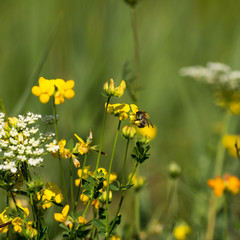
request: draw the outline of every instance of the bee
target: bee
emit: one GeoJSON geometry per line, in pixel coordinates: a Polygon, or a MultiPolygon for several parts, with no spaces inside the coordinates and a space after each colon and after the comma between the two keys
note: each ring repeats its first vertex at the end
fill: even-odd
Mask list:
{"type": "Polygon", "coordinates": [[[153,126],[153,125],[149,119],[149,115],[144,111],[137,111],[135,117],[136,118],[135,122],[139,128],[143,128],[147,126],[149,127],[149,124],[152,128],[153,126]]]}

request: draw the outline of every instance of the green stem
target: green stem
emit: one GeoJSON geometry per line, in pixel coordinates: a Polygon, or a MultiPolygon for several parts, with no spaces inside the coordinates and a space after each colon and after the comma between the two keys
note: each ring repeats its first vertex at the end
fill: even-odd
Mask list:
{"type": "Polygon", "coordinates": [[[82,170],[82,173],[80,178],[80,182],[78,188],[77,194],[74,207],[74,213],[75,213],[79,199],[80,195],[80,192],[82,181],[83,176],[86,162],[87,158],[87,156],[89,155],[85,154],[84,159],[82,170]]]}
{"type": "Polygon", "coordinates": [[[126,166],[126,162],[128,150],[130,140],[128,137],[127,141],[125,153],[123,166],[122,175],[122,185],[124,185],[125,179],[126,166]]]}
{"type": "Polygon", "coordinates": [[[223,238],[224,240],[228,240],[228,197],[227,192],[224,197],[225,197],[224,202],[224,214],[225,222],[224,231],[223,235],[224,234],[223,238]]]}
{"type": "Polygon", "coordinates": [[[12,192],[11,190],[10,192],[11,196],[15,205],[18,215],[19,217],[20,213],[19,210],[17,206],[17,204],[13,193],[12,192]]]}
{"type": "Polygon", "coordinates": [[[137,28],[136,13],[135,8],[133,5],[131,8],[132,26],[134,41],[135,54],[136,70],[136,82],[135,86],[136,92],[136,103],[137,103],[139,96],[138,97],[139,93],[140,81],[140,59],[139,48],[138,33],[137,28]]]}
{"type": "Polygon", "coordinates": [[[111,157],[109,165],[108,175],[107,179],[106,202],[106,209],[105,207],[106,213],[106,234],[108,231],[108,223],[109,207],[109,186],[111,170],[113,161],[113,158],[114,156],[117,143],[117,141],[118,137],[121,124],[121,120],[119,120],[118,127],[115,138],[113,148],[111,157]]]}
{"type": "MultiPolygon", "coordinates": [[[[66,185],[64,173],[63,169],[62,160],[60,155],[58,152],[58,157],[59,163],[61,174],[63,187],[64,195],[68,203],[68,201],[67,190],[66,185]]],[[[58,144],[59,142],[58,131],[57,120],[56,105],[54,101],[54,96],[53,99],[53,106],[54,120],[54,124],[55,128],[56,140],[58,144]]]]}
{"type": "MultiPolygon", "coordinates": [[[[114,227],[119,213],[122,206],[123,201],[126,191],[126,189],[122,191],[121,198],[119,202],[118,208],[114,218],[111,226],[108,232],[108,235],[111,234],[112,231],[114,227]]],[[[135,174],[138,167],[139,163],[137,162],[131,175],[127,183],[128,186],[131,183],[132,179],[135,174]]]]}
{"type": "Polygon", "coordinates": [[[135,226],[135,236],[139,236],[140,230],[140,205],[139,192],[135,191],[134,197],[135,201],[134,208],[135,226]]]}
{"type": "Polygon", "coordinates": [[[102,130],[101,135],[99,149],[98,156],[96,164],[95,172],[96,174],[99,165],[101,154],[103,142],[104,133],[105,129],[106,118],[107,114],[107,110],[110,100],[111,97],[108,97],[106,104],[105,110],[104,113],[104,117],[102,126],[102,130]]]}
{"type": "MultiPolygon", "coordinates": [[[[222,175],[222,169],[223,167],[225,150],[222,145],[222,137],[227,133],[231,116],[229,112],[226,112],[225,118],[224,121],[224,129],[222,133],[222,136],[220,137],[217,149],[216,157],[215,162],[214,172],[214,176],[218,176],[222,175]]],[[[216,196],[212,193],[209,203],[208,218],[208,222],[206,234],[206,240],[212,240],[214,235],[214,231],[216,218],[217,204],[217,200],[216,196]]]]}
{"type": "Polygon", "coordinates": [[[74,199],[73,184],[73,167],[72,160],[73,162],[72,158],[69,158],[69,165],[70,177],[70,181],[71,195],[72,207],[74,207],[74,199]]]}

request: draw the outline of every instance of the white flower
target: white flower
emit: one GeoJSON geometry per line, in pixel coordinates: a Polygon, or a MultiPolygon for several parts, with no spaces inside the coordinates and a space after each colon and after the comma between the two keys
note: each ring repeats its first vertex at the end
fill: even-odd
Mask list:
{"type": "Polygon", "coordinates": [[[14,128],[12,128],[10,132],[9,132],[12,137],[14,137],[18,135],[18,131],[14,128]]]}
{"type": "Polygon", "coordinates": [[[15,157],[15,153],[14,155],[13,151],[8,151],[10,152],[4,152],[4,157],[8,158],[15,157]]]}
{"type": "Polygon", "coordinates": [[[29,165],[32,166],[36,166],[43,162],[43,158],[39,158],[41,157],[37,158],[30,158],[28,161],[29,165]]]}
{"type": "Polygon", "coordinates": [[[18,141],[11,137],[10,138],[9,140],[11,144],[16,145],[18,144],[18,141]]]}
{"type": "Polygon", "coordinates": [[[55,139],[53,142],[46,145],[46,150],[51,153],[57,153],[59,149],[59,145],[57,145],[57,141],[55,139]]]}
{"type": "Polygon", "coordinates": [[[19,155],[18,154],[17,159],[23,162],[27,160],[27,157],[24,155],[19,155]]]}

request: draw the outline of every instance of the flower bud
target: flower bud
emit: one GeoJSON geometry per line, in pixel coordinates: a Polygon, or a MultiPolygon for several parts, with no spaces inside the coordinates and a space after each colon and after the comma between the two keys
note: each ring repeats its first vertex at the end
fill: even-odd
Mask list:
{"type": "Polygon", "coordinates": [[[127,139],[133,139],[136,133],[136,131],[135,127],[131,126],[124,126],[122,130],[123,136],[127,139]]]}
{"type": "Polygon", "coordinates": [[[170,162],[169,169],[169,174],[171,178],[176,179],[181,173],[181,168],[177,163],[173,162],[171,164],[170,162]]]}

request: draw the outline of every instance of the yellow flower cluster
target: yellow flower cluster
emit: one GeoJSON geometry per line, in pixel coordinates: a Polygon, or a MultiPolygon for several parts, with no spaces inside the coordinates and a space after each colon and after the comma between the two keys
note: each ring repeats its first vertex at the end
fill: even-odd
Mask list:
{"type": "Polygon", "coordinates": [[[114,84],[114,80],[111,78],[109,82],[110,83],[106,82],[103,87],[103,88],[105,92],[105,94],[109,97],[113,96],[117,97],[121,97],[124,93],[124,91],[126,88],[126,84],[124,80],[122,80],[119,86],[115,88],[114,84]]]}
{"type": "Polygon", "coordinates": [[[226,174],[223,178],[219,177],[219,176],[214,179],[209,179],[207,183],[209,187],[210,187],[213,189],[214,193],[217,197],[221,197],[222,196],[224,191],[226,190],[232,193],[232,194],[236,194],[239,192],[240,188],[240,181],[237,176],[232,176],[228,174],[226,174]]]}
{"type": "Polygon", "coordinates": [[[174,234],[175,239],[180,240],[185,240],[187,236],[191,231],[191,229],[187,224],[183,223],[178,225],[174,228],[173,232],[173,236],[174,234]]]}
{"type": "MultiPolygon", "coordinates": [[[[75,185],[78,186],[79,186],[81,177],[83,178],[81,179],[87,180],[87,179],[89,175],[94,177],[94,172],[91,172],[90,170],[90,166],[88,166],[83,169],[85,170],[79,169],[77,173],[78,173],[79,179],[76,179],[75,181],[75,185]]],[[[100,191],[102,194],[100,198],[98,199],[93,200],[91,203],[97,209],[99,208],[100,204],[100,202],[98,201],[105,202],[106,200],[106,192],[105,188],[107,187],[107,180],[103,181],[103,187],[100,191]]],[[[89,199],[89,197],[84,194],[84,190],[80,196],[80,199],[81,201],[84,205],[88,203],[89,199]]],[[[98,168],[97,172],[102,172],[104,176],[103,176],[106,180],[108,177],[108,173],[106,169],[102,168],[98,168]]],[[[111,183],[117,179],[117,174],[115,173],[110,173],[109,179],[109,183],[111,183]]],[[[109,198],[111,201],[112,195],[111,190],[109,193],[109,198]]]]}
{"type": "MultiPolygon", "coordinates": [[[[70,208],[69,205],[66,205],[62,210],[62,212],[60,213],[54,213],[54,219],[59,222],[61,222],[70,229],[72,229],[74,221],[72,217],[68,215],[69,209],[70,208]]],[[[87,223],[87,221],[84,217],[80,216],[78,218],[78,223],[83,225],[87,223]]]]}
{"type": "Polygon", "coordinates": [[[28,208],[24,208],[19,205],[17,205],[17,208],[21,211],[23,212],[23,218],[17,217],[13,218],[7,215],[6,212],[8,210],[8,206],[1,214],[0,212],[0,225],[2,226],[0,229],[0,233],[4,233],[8,232],[9,225],[11,224],[13,227],[14,231],[20,234],[20,232],[21,234],[24,227],[26,236],[32,238],[36,236],[37,234],[37,230],[32,227],[33,222],[32,221],[26,222],[25,218],[27,218],[29,214],[29,212],[28,208]]]}
{"type": "Polygon", "coordinates": [[[42,208],[44,209],[49,208],[51,207],[53,202],[60,203],[63,201],[63,196],[60,189],[59,188],[55,183],[47,182],[45,185],[45,189],[43,189],[39,192],[37,194],[37,199],[42,202],[42,208]]]}
{"type": "Polygon", "coordinates": [[[71,88],[73,88],[75,84],[73,80],[64,81],[63,79],[53,79],[49,80],[42,77],[40,77],[38,81],[39,82],[39,86],[33,86],[32,89],[32,94],[38,97],[39,97],[40,102],[44,104],[48,102],[51,96],[54,96],[54,101],[56,105],[63,103],[65,100],[65,98],[70,99],[74,97],[75,93],[73,89],[71,88]]]}

